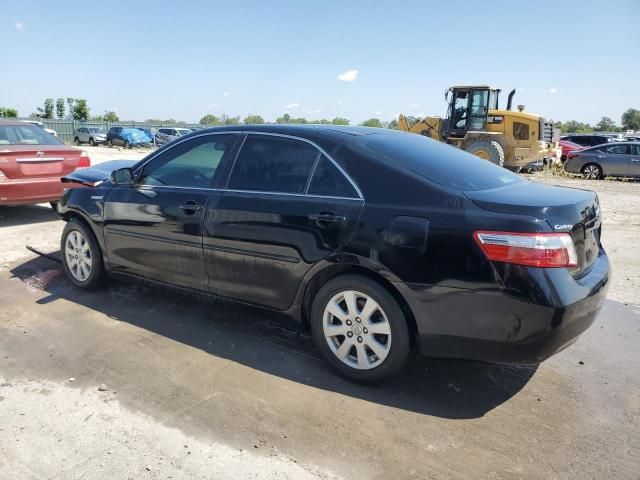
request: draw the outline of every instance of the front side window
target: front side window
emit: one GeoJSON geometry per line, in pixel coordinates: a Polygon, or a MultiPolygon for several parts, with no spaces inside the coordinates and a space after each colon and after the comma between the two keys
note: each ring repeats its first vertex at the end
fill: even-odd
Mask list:
{"type": "Polygon", "coordinates": [[[237,136],[233,134],[213,135],[195,138],[190,141],[180,143],[164,152],[145,166],[138,183],[142,185],[167,186],[199,188],[211,188],[213,184],[213,179],[224,153],[231,150],[237,136]]]}
{"type": "Polygon", "coordinates": [[[309,195],[329,196],[351,198],[359,198],[358,194],[353,186],[344,175],[326,156],[322,155],[313,174],[308,191],[309,195]]]}
{"type": "Polygon", "coordinates": [[[308,179],[319,152],[316,148],[306,142],[282,137],[257,135],[248,135],[237,158],[228,183],[228,189],[275,192],[279,193],[304,193],[308,179]]]}
{"type": "Polygon", "coordinates": [[[513,135],[516,140],[529,140],[529,125],[519,122],[513,122],[513,135]]]}

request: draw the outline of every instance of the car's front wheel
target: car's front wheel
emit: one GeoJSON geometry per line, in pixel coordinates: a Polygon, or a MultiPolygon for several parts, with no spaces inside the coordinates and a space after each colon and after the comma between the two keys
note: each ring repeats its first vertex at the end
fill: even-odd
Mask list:
{"type": "Polygon", "coordinates": [[[71,219],[64,228],[61,240],[61,251],[63,267],[70,281],[76,286],[88,290],[96,289],[102,282],[104,278],[104,274],[102,254],[98,243],[92,231],[83,223],[76,219],[71,219]]]}
{"type": "Polygon", "coordinates": [[[314,341],[328,363],[342,375],[354,381],[365,383],[374,383],[388,379],[398,373],[405,364],[410,348],[409,332],[405,316],[397,302],[386,288],[368,278],[357,275],[344,275],[330,281],[320,289],[312,305],[310,320],[312,333],[314,341]]]}
{"type": "Polygon", "coordinates": [[[80,144],[80,141],[78,137],[77,136],[74,140],[74,144],[77,146],[81,145],[80,144]]]}
{"type": "Polygon", "coordinates": [[[108,147],[112,147],[113,145],[113,143],[111,139],[108,139],[106,142],[106,143],[108,147]]]}
{"type": "Polygon", "coordinates": [[[90,146],[95,146],[96,144],[95,140],[94,140],[92,136],[89,141],[90,146]]]}

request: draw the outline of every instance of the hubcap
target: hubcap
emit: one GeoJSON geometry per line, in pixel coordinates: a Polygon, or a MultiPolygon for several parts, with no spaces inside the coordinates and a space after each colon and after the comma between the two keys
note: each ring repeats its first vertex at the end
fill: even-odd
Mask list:
{"type": "Polygon", "coordinates": [[[92,258],[89,244],[83,235],[78,231],[74,229],[67,237],[65,245],[65,257],[68,269],[73,277],[80,282],[86,281],[89,277],[91,273],[92,263],[92,258]]]}
{"type": "Polygon", "coordinates": [[[389,354],[391,343],[391,328],[385,313],[378,303],[367,295],[356,291],[349,290],[338,293],[331,298],[325,307],[323,317],[323,333],[328,344],[335,356],[342,362],[350,367],[360,370],[366,370],[374,368],[381,364],[389,354]]]}

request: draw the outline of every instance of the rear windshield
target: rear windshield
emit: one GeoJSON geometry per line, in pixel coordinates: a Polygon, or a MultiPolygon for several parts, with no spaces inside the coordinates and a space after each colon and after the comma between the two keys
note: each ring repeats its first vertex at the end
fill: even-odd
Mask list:
{"type": "Polygon", "coordinates": [[[44,131],[42,127],[31,125],[0,125],[0,145],[58,145],[63,143],[52,135],[44,131]]]}
{"type": "Polygon", "coordinates": [[[446,144],[432,140],[417,134],[408,134],[390,133],[384,134],[363,135],[357,138],[357,142],[366,149],[383,157],[391,162],[404,167],[443,186],[464,191],[473,191],[490,189],[525,181],[517,175],[503,168],[446,144]]]}

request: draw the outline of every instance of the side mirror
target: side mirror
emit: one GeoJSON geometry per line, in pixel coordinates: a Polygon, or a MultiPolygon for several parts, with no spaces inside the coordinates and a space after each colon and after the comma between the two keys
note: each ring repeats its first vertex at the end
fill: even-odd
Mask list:
{"type": "Polygon", "coordinates": [[[115,170],[111,173],[111,183],[117,185],[131,185],[134,183],[134,179],[133,170],[130,168],[123,168],[115,170]]]}

